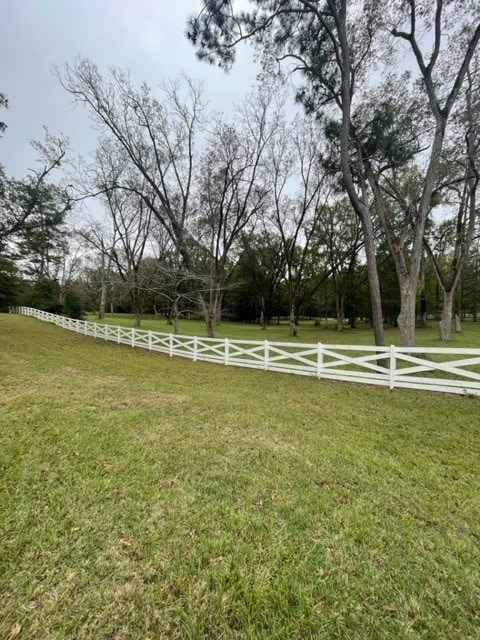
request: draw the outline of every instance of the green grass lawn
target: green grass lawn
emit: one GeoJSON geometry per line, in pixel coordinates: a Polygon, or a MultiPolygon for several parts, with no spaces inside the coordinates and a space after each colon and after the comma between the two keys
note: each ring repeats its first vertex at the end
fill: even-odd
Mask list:
{"type": "MultiPolygon", "coordinates": [[[[274,323],[270,325],[264,330],[257,324],[234,322],[223,322],[217,326],[217,338],[224,338],[258,340],[323,343],[328,344],[348,344],[369,345],[374,344],[373,332],[370,325],[361,322],[356,329],[351,329],[346,326],[342,332],[335,332],[335,324],[332,319],[327,325],[324,320],[320,320],[320,326],[315,326],[314,320],[303,320],[298,327],[298,335],[295,339],[289,337],[289,322],[283,321],[278,325],[274,323]]],[[[452,330],[451,339],[447,342],[440,341],[438,335],[438,329],[435,322],[431,321],[427,328],[417,329],[416,342],[417,346],[456,347],[473,347],[480,348],[480,322],[467,321],[462,324],[462,333],[456,333],[452,330]]],[[[119,325],[131,328],[133,324],[133,314],[107,314],[104,320],[100,321],[95,314],[88,314],[85,319],[92,322],[103,322],[115,326],[119,325]]],[[[156,318],[152,315],[144,315],[140,328],[165,333],[170,333],[172,328],[163,317],[156,318]]],[[[189,335],[206,336],[205,322],[199,320],[181,320],[180,325],[180,334],[189,335]]],[[[399,330],[386,324],[385,329],[386,345],[392,344],[399,345],[399,330]]]]}
{"type": "Polygon", "coordinates": [[[480,404],[478,399],[412,391],[397,391],[193,362],[94,340],[27,317],[0,314],[0,612],[0,638],[145,640],[206,639],[477,640],[480,593],[480,475],[479,466],[480,404]]]}

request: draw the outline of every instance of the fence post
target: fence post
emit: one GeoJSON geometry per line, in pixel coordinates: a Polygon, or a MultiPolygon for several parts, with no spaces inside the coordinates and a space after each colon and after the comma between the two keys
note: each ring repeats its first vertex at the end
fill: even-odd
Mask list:
{"type": "Polygon", "coordinates": [[[171,332],[169,335],[169,354],[171,358],[173,355],[173,335],[171,332]]]}
{"type": "Polygon", "coordinates": [[[195,361],[197,360],[198,350],[198,341],[197,336],[194,336],[194,346],[193,361],[195,361]]]}
{"type": "Polygon", "coordinates": [[[269,364],[269,344],[267,340],[265,340],[264,343],[264,370],[268,372],[269,364]]]}
{"type": "Polygon", "coordinates": [[[224,348],[225,362],[224,360],[225,365],[229,365],[230,361],[230,357],[229,340],[226,338],[225,337],[224,344],[224,348]]]}
{"type": "Polygon", "coordinates": [[[390,357],[389,380],[389,386],[390,390],[394,390],[394,386],[396,367],[396,359],[395,346],[391,344],[390,349],[390,357]]]}
{"type": "Polygon", "coordinates": [[[93,323],[94,325],[94,338],[98,337],[97,336],[97,323],[93,323]]]}
{"type": "Polygon", "coordinates": [[[119,326],[117,326],[117,344],[120,344],[121,334],[121,327],[119,326]]]}
{"type": "Polygon", "coordinates": [[[135,330],[133,327],[131,331],[132,331],[131,344],[132,348],[136,347],[135,346],[135,330]]]}
{"type": "Polygon", "coordinates": [[[152,332],[153,331],[149,330],[148,335],[148,350],[151,351],[152,349],[152,332]]]}
{"type": "Polygon", "coordinates": [[[323,367],[323,360],[324,356],[322,343],[317,343],[317,378],[320,378],[323,367]]]}

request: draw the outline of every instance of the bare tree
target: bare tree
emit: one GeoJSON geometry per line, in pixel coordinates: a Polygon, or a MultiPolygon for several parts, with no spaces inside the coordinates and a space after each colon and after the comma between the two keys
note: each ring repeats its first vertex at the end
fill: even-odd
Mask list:
{"type": "Polygon", "coordinates": [[[99,262],[96,272],[98,280],[96,284],[99,288],[100,297],[98,311],[98,319],[103,319],[105,315],[110,280],[112,268],[114,247],[117,241],[117,233],[115,227],[111,228],[107,228],[97,220],[90,220],[87,226],[83,228],[77,228],[75,232],[82,237],[88,246],[92,247],[96,252],[99,262]]]}
{"type": "Polygon", "coordinates": [[[131,194],[123,194],[113,191],[106,194],[106,205],[110,219],[111,230],[106,230],[99,224],[78,231],[92,247],[96,248],[100,263],[98,271],[100,294],[98,317],[104,318],[108,291],[110,281],[115,271],[118,275],[130,300],[134,317],[134,326],[139,328],[151,287],[151,270],[145,267],[144,260],[147,256],[146,252],[148,247],[151,221],[151,213],[139,199],[131,194]]]}
{"type": "Polygon", "coordinates": [[[122,280],[126,286],[131,300],[134,317],[134,326],[139,328],[144,310],[149,287],[144,281],[149,279],[149,271],[142,269],[142,262],[146,256],[146,250],[151,228],[152,212],[145,204],[144,200],[136,194],[129,193],[125,194],[116,190],[107,192],[106,196],[109,210],[118,241],[112,250],[112,260],[122,280]]]}
{"type": "Polygon", "coordinates": [[[282,251],[285,262],[285,278],[289,300],[290,337],[297,336],[297,316],[300,303],[300,292],[304,283],[306,268],[311,266],[312,248],[315,239],[319,221],[329,194],[328,178],[321,165],[321,155],[322,147],[318,129],[312,121],[297,118],[290,126],[285,125],[277,127],[276,135],[270,146],[269,164],[273,186],[270,222],[281,239],[282,251]],[[299,190],[292,192],[293,184],[299,190]]]}
{"type": "Polygon", "coordinates": [[[256,219],[264,209],[268,192],[265,167],[265,159],[267,146],[276,128],[278,115],[272,107],[272,94],[267,90],[253,93],[241,108],[237,109],[235,124],[218,121],[210,138],[202,167],[202,176],[199,182],[199,202],[197,222],[198,242],[208,284],[208,294],[199,296],[200,307],[206,323],[208,335],[214,337],[216,323],[220,320],[223,294],[225,290],[227,278],[233,267],[232,254],[241,237],[245,238],[246,230],[253,227],[256,219]]]}
{"type": "Polygon", "coordinates": [[[62,74],[57,72],[62,85],[77,101],[86,107],[92,120],[104,137],[114,147],[123,164],[127,164],[129,170],[120,173],[109,187],[134,192],[164,228],[178,250],[187,269],[191,270],[191,257],[189,251],[188,227],[194,211],[193,191],[196,157],[196,143],[201,127],[204,110],[201,86],[186,77],[183,81],[166,84],[161,87],[161,98],[155,98],[146,83],[137,88],[132,85],[128,73],[113,68],[108,78],[103,77],[93,63],[86,59],[78,59],[74,65],[66,65],[62,74]]]}
{"type": "Polygon", "coordinates": [[[173,325],[173,333],[178,335],[180,318],[197,310],[199,296],[205,294],[207,287],[204,277],[193,274],[187,270],[178,251],[161,226],[157,224],[152,226],[151,235],[151,243],[154,257],[149,259],[155,266],[153,277],[150,282],[150,288],[155,316],[157,316],[160,310],[166,314],[168,323],[173,325]]]}

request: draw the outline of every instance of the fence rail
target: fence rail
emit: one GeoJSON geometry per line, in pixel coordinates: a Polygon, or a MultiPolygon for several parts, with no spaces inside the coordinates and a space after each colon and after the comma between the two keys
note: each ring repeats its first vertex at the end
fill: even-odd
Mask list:
{"type": "Polygon", "coordinates": [[[72,331],[93,337],[169,355],[224,364],[328,379],[386,386],[390,388],[408,388],[469,395],[480,397],[480,349],[471,348],[397,347],[393,345],[389,347],[278,342],[224,339],[183,336],[72,319],[27,307],[13,308],[12,312],[34,317],[72,331]]]}

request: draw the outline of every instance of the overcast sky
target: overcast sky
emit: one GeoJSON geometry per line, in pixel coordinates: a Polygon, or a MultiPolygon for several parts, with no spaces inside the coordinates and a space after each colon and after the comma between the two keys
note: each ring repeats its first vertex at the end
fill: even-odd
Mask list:
{"type": "Polygon", "coordinates": [[[53,134],[62,133],[69,137],[75,153],[88,154],[95,147],[95,139],[85,109],[72,105],[72,99],[59,84],[52,72],[53,65],[61,66],[66,62],[73,62],[77,55],[88,57],[104,71],[113,66],[130,69],[133,82],[145,81],[154,88],[165,79],[177,77],[183,72],[204,82],[206,99],[214,110],[228,113],[234,103],[240,103],[255,79],[257,69],[253,62],[250,48],[246,46],[239,51],[238,61],[230,74],[197,60],[194,49],[184,36],[187,15],[199,11],[202,0],[2,0],[0,34],[0,93],[6,94],[10,102],[9,109],[1,111],[0,117],[9,127],[0,142],[0,159],[9,174],[22,178],[35,164],[36,153],[29,145],[30,138],[43,138],[43,125],[47,126],[53,134]]]}

